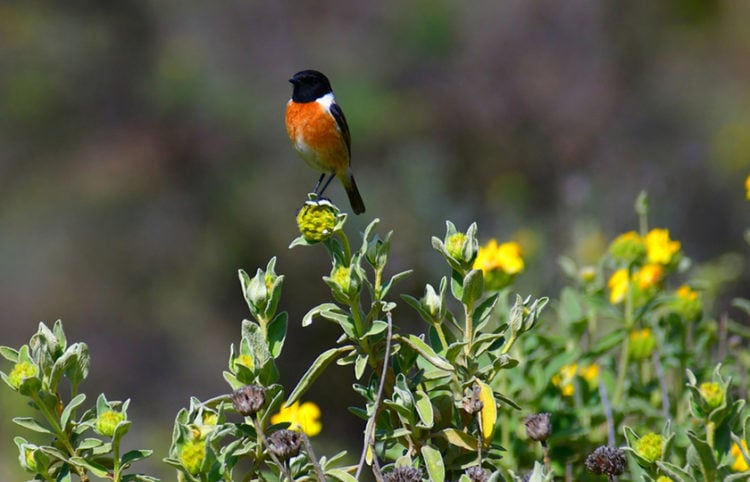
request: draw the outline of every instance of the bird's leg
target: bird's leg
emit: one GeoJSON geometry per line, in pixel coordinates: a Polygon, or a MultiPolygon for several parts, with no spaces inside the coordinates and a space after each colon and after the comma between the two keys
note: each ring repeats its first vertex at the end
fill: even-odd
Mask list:
{"type": "MultiPolygon", "coordinates": [[[[316,185],[316,191],[315,191],[318,195],[319,198],[322,198],[323,193],[330,183],[335,176],[335,173],[331,173],[329,177],[320,190],[318,191],[316,185]]],[[[319,183],[317,184],[319,185],[325,175],[326,174],[323,174],[320,179],[319,183]]]]}
{"type": "Polygon", "coordinates": [[[324,173],[322,173],[319,178],[317,182],[313,191],[317,196],[318,194],[318,189],[320,186],[326,174],[324,173]]]}

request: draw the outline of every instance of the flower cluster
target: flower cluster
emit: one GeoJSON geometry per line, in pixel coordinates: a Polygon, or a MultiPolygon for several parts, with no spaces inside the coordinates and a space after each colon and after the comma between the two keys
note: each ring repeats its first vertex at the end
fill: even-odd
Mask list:
{"type": "Polygon", "coordinates": [[[563,396],[568,397],[572,396],[575,392],[575,380],[577,376],[581,377],[587,384],[590,390],[597,387],[600,372],[600,368],[597,364],[593,364],[580,366],[578,364],[564,365],[557,374],[552,376],[551,380],[552,384],[558,387],[563,396]]]}

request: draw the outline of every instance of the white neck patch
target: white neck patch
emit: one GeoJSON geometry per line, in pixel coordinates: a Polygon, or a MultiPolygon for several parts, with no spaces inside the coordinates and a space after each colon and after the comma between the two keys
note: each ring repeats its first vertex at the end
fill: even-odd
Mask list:
{"type": "Polygon", "coordinates": [[[316,98],[316,102],[322,105],[326,110],[330,110],[330,106],[335,102],[334,96],[332,92],[330,92],[317,99],[316,98]]]}

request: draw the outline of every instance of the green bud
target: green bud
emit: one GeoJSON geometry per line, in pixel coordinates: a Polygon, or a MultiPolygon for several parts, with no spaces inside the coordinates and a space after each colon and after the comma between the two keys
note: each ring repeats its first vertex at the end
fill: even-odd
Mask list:
{"type": "Polygon", "coordinates": [[[710,409],[713,409],[721,406],[725,399],[725,391],[718,382],[705,382],[700,385],[699,389],[702,397],[710,409]]]}
{"type": "Polygon", "coordinates": [[[664,445],[664,440],[662,436],[652,432],[642,437],[636,441],[633,448],[639,456],[650,463],[653,463],[661,458],[664,445]]]}
{"type": "Polygon", "coordinates": [[[96,432],[107,437],[113,437],[115,430],[119,423],[125,420],[125,415],[121,412],[111,410],[107,410],[97,416],[95,427],[96,432]]]}
{"type": "Polygon", "coordinates": [[[190,474],[195,475],[200,472],[206,456],[206,440],[198,438],[196,439],[190,439],[182,446],[179,457],[179,461],[190,474]]]}
{"type": "Polygon", "coordinates": [[[14,367],[10,373],[8,378],[10,385],[15,389],[19,389],[24,380],[38,376],[39,371],[38,367],[30,361],[22,361],[15,364],[14,367]]]}

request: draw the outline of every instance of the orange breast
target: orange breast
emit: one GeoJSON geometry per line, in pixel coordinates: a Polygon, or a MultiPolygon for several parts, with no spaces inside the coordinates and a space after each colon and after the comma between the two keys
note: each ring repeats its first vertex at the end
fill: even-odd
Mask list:
{"type": "Polygon", "coordinates": [[[318,102],[300,103],[289,101],[286,111],[286,126],[290,141],[300,156],[314,169],[325,172],[339,172],[347,168],[349,164],[349,154],[335,120],[318,102]]]}

